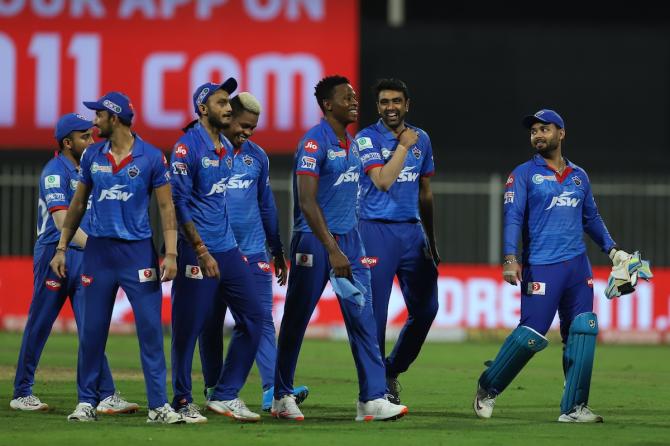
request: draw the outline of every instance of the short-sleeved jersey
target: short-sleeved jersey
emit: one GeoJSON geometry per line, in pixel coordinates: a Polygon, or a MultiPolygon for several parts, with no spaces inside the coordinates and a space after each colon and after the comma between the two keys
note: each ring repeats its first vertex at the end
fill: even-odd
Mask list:
{"type": "MultiPolygon", "coordinates": [[[[222,151],[217,154],[215,145],[202,125],[198,123],[187,131],[176,143],[171,156],[172,182],[172,189],[177,218],[179,226],[192,221],[198,233],[210,252],[224,252],[236,247],[237,243],[230,225],[226,199],[227,183],[232,174],[233,160],[232,144],[221,134],[222,151]]],[[[179,237],[185,237],[181,229],[179,237]]]]}
{"type": "MultiPolygon", "coordinates": [[[[59,242],[60,234],[50,214],[59,210],[67,210],[76,190],[80,175],[78,169],[66,156],[57,155],[44,166],[40,178],[37,223],[37,239],[35,243],[46,244],[59,242]]],[[[80,226],[83,231],[88,234],[90,230],[89,225],[89,213],[86,212],[81,221],[80,226]]],[[[73,248],[78,246],[72,244],[73,248]]]]}
{"type": "MultiPolygon", "coordinates": [[[[368,175],[364,175],[360,178],[359,209],[359,218],[391,221],[396,222],[416,222],[420,220],[418,202],[420,178],[434,175],[434,166],[432,148],[430,139],[426,132],[416,127],[406,124],[407,127],[418,132],[419,136],[417,143],[408,150],[403,167],[397,179],[387,192],[379,191],[368,175]]],[[[390,160],[398,144],[398,140],[390,129],[385,126],[382,120],[365,128],[357,134],[356,138],[363,170],[366,174],[373,168],[382,167],[390,160]]]]}
{"type": "Polygon", "coordinates": [[[585,252],[586,248],[583,239],[583,232],[587,233],[600,247],[603,251],[608,252],[615,244],[598,212],[592,193],[588,176],[584,170],[566,159],[567,166],[561,176],[548,166],[543,157],[537,153],[531,160],[518,166],[507,179],[504,195],[504,255],[516,253],[518,240],[521,234],[523,242],[523,264],[537,265],[550,264],[570,259],[585,252]]]}
{"type": "Polygon", "coordinates": [[[295,159],[293,184],[294,198],[294,231],[312,232],[300,209],[297,187],[297,180],[296,175],[309,175],[318,178],[317,202],[323,213],[329,231],[334,234],[346,234],[357,224],[356,207],[358,184],[360,173],[360,163],[358,149],[354,140],[347,134],[348,147],[343,147],[340,143],[332,128],[324,118],[320,123],[309,130],[298,144],[295,159]]]}
{"type": "Polygon", "coordinates": [[[130,154],[117,165],[110,151],[111,145],[109,141],[95,144],[89,147],[82,156],[81,165],[81,181],[91,188],[90,231],[90,235],[97,237],[114,238],[126,240],[143,240],[151,237],[152,233],[149,218],[149,212],[151,194],[154,189],[169,183],[170,176],[164,155],[159,149],[142,140],[138,135],[134,135],[135,139],[130,154]]]}
{"type": "Polygon", "coordinates": [[[227,183],[226,197],[230,222],[235,238],[242,252],[248,255],[266,252],[266,237],[273,255],[282,253],[282,246],[279,234],[279,227],[276,207],[269,179],[269,160],[263,149],[254,143],[246,140],[239,149],[234,151],[232,174],[227,183]]]}

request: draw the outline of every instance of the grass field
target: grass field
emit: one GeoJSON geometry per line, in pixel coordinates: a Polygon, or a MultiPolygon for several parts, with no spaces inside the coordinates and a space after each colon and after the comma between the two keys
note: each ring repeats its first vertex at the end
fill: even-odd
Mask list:
{"type": "MultiPolygon", "coordinates": [[[[264,414],[260,424],[243,424],[209,413],[209,423],[204,425],[146,426],[146,403],[136,338],[132,336],[114,336],[110,338],[107,353],[118,388],[126,398],[144,406],[138,415],[104,416],[96,423],[67,423],[66,418],[76,404],[75,372],[77,343],[73,335],[53,335],[46,346],[36,378],[35,393],[52,408],[48,413],[21,413],[9,409],[15,365],[21,335],[0,333],[0,445],[55,445],[98,444],[106,446],[140,444],[315,445],[346,444],[369,445],[476,445],[539,444],[596,445],[607,444],[670,445],[670,388],[667,384],[670,373],[670,352],[667,346],[598,346],[591,397],[591,407],[606,418],[603,425],[581,425],[557,423],[562,388],[561,349],[556,343],[537,355],[499,399],[492,420],[480,420],[474,416],[471,405],[477,378],[483,367],[483,360],[494,357],[499,343],[433,343],[426,345],[414,367],[401,377],[403,402],[411,408],[408,416],[396,422],[363,424],[354,422],[357,387],[352,358],[346,342],[307,341],[303,347],[295,381],[311,388],[310,398],[302,405],[306,420],[299,424],[275,420],[264,414]]],[[[253,410],[260,410],[260,385],[255,368],[241,396],[253,410]]],[[[202,382],[197,359],[194,364],[194,385],[196,402],[202,404],[202,382]]],[[[169,337],[165,350],[169,353],[169,337]]]]}

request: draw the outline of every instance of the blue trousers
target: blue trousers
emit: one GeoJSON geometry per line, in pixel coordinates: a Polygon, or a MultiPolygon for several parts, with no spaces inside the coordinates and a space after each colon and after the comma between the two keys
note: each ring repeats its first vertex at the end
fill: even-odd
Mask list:
{"type": "MultiPolygon", "coordinates": [[[[306,329],[313,312],[329,279],[330,265],[327,251],[314,234],[309,232],[294,232],[291,244],[291,257],[292,265],[289,276],[285,306],[278,339],[277,356],[275,371],[274,398],[278,399],[293,392],[293,381],[299,353],[306,329]]],[[[358,231],[355,227],[347,234],[336,236],[339,247],[350,261],[354,278],[367,288],[365,307],[360,307],[350,300],[338,298],[358,374],[359,388],[359,400],[364,402],[383,397],[386,389],[384,365],[377,342],[376,327],[372,309],[370,286],[370,273],[367,265],[363,266],[362,259],[365,254],[358,231]]]]}
{"type": "MultiPolygon", "coordinates": [[[[255,359],[260,374],[263,390],[270,388],[274,382],[274,368],[276,360],[276,334],[272,314],[273,304],[272,273],[270,269],[266,253],[246,255],[254,282],[256,293],[261,303],[263,312],[262,329],[257,353],[255,359]]],[[[206,322],[205,327],[198,340],[205,387],[213,387],[218,380],[223,364],[223,324],[227,307],[223,301],[217,300],[217,310],[212,312],[212,317],[206,322]]]]}
{"type": "Polygon", "coordinates": [[[151,239],[132,241],[104,238],[89,237],[85,251],[81,278],[83,293],[83,319],[78,358],[77,381],[79,402],[86,402],[96,406],[100,400],[97,391],[115,298],[119,285],[123,288],[133,309],[148,400],[149,409],[162,406],[167,402],[166,381],[166,367],[163,348],[163,337],[161,321],[162,290],[158,275],[158,263],[151,239]]]}
{"type": "Polygon", "coordinates": [[[231,400],[237,397],[246,380],[253,363],[258,347],[263,314],[260,302],[257,297],[253,279],[248,265],[237,247],[225,252],[211,254],[219,264],[220,280],[203,277],[199,270],[196,255],[188,243],[180,240],[178,247],[178,273],[174,281],[172,291],[172,371],[174,395],[173,404],[176,408],[186,402],[192,402],[192,387],[191,376],[193,356],[197,340],[211,317],[217,317],[223,323],[223,315],[220,309],[222,304],[230,309],[236,322],[226,360],[216,379],[216,387],[212,396],[213,400],[231,400]]]}
{"type": "Polygon", "coordinates": [[[385,356],[385,338],[389,301],[395,275],[397,275],[401,289],[408,311],[408,317],[391,354],[386,359],[386,373],[390,376],[395,376],[407,370],[419,353],[438,310],[437,289],[437,269],[431,257],[426,238],[420,223],[392,223],[362,220],[359,225],[361,236],[369,261],[371,276],[373,310],[377,326],[377,337],[382,356],[385,356]]]}
{"type": "MultiPolygon", "coordinates": [[[[81,335],[82,319],[82,291],[80,279],[83,256],[83,251],[70,248],[66,253],[67,277],[61,280],[52,271],[49,264],[55,253],[56,243],[35,245],[33,264],[34,282],[32,299],[27,322],[24,330],[15,377],[13,398],[31,395],[35,372],[43,350],[51,331],[53,324],[69,295],[78,331],[81,335]]],[[[99,399],[103,399],[113,394],[115,389],[107,358],[103,356],[102,366],[97,390],[99,399]]]]}

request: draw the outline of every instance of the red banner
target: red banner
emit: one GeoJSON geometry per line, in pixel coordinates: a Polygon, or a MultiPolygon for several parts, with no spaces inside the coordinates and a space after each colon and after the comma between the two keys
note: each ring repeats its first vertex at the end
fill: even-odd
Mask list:
{"type": "Polygon", "coordinates": [[[263,108],[254,141],[270,151],[292,152],[301,135],[320,119],[321,114],[313,94],[315,84],[325,75],[340,74],[348,77],[355,87],[358,82],[359,38],[359,0],[54,0],[46,1],[2,0],[0,6],[0,148],[54,148],[53,127],[60,115],[74,111],[91,118],[94,114],[80,103],[85,100],[93,100],[112,90],[122,91],[131,98],[136,114],[133,127],[147,141],[169,150],[180,135],[180,128],[194,118],[192,95],[198,85],[208,81],[220,82],[231,75],[239,81],[238,91],[249,91],[259,99],[263,108]]]}
{"type": "MultiPolygon", "coordinates": [[[[439,333],[450,332],[455,333],[475,330],[510,329],[516,326],[519,320],[519,288],[502,281],[499,267],[459,265],[441,265],[438,283],[439,310],[431,331],[432,337],[443,337],[439,333]]],[[[640,281],[635,293],[609,301],[604,295],[609,268],[594,268],[595,311],[598,315],[602,341],[670,342],[670,268],[654,268],[655,278],[650,282],[640,281]]],[[[32,260],[28,258],[0,258],[0,328],[7,330],[20,330],[25,324],[32,294],[32,260]]],[[[328,284],[310,322],[310,330],[317,335],[339,335],[344,331],[344,326],[337,299],[331,288],[328,284]]],[[[395,283],[393,288],[389,306],[389,329],[396,330],[403,325],[407,315],[400,289],[395,283]]],[[[124,293],[120,289],[112,319],[113,328],[119,330],[132,329],[132,310],[124,293]]],[[[282,318],[285,288],[274,284],[275,307],[273,312],[277,326],[282,318]]],[[[57,323],[56,329],[74,330],[74,321],[70,307],[66,306],[57,323]]],[[[163,285],[164,298],[162,315],[164,324],[170,324],[170,282],[163,285]]],[[[558,329],[558,322],[556,318],[552,327],[558,329]]]]}

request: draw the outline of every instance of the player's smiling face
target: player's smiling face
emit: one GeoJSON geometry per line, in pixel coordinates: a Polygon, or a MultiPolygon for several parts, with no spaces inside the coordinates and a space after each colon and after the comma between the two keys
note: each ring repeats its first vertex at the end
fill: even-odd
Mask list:
{"type": "Polygon", "coordinates": [[[532,125],[530,129],[530,136],[531,146],[541,153],[547,153],[552,151],[559,147],[561,142],[564,137],[565,133],[564,129],[560,129],[556,125],[537,122],[532,125]]]}
{"type": "Polygon", "coordinates": [[[334,89],[332,98],[326,101],[326,109],[331,111],[332,115],[340,122],[348,124],[358,121],[358,102],[355,91],[350,84],[339,84],[334,89]]]}
{"type": "Polygon", "coordinates": [[[204,106],[209,123],[214,127],[220,129],[226,128],[230,125],[232,117],[232,108],[229,101],[229,94],[225,90],[219,89],[208,98],[204,106]]]}
{"type": "Polygon", "coordinates": [[[230,135],[230,140],[234,147],[238,148],[253,135],[254,132],[258,123],[259,116],[244,109],[240,114],[234,117],[231,122],[230,128],[226,131],[226,135],[230,135]]]}
{"type": "Polygon", "coordinates": [[[405,98],[404,93],[400,91],[388,90],[383,90],[379,92],[377,103],[377,108],[383,122],[391,129],[397,128],[404,120],[409,108],[409,99],[405,98]]]}

